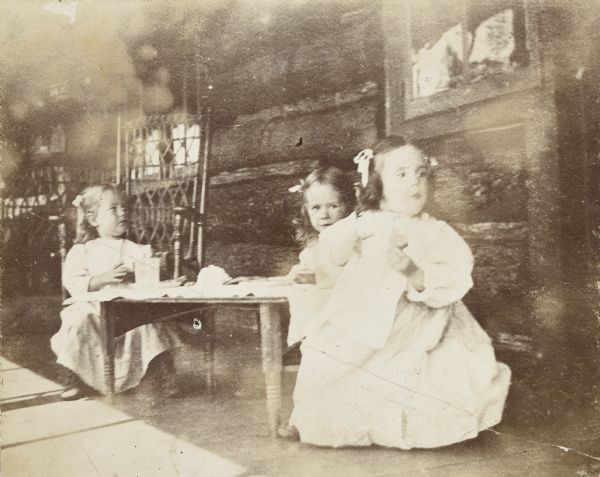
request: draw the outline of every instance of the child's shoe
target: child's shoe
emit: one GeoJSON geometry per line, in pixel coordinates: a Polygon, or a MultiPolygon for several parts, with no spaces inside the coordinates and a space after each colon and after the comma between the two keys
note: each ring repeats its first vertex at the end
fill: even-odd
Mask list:
{"type": "Polygon", "coordinates": [[[67,401],[76,400],[87,396],[87,388],[81,381],[77,375],[69,370],[65,372],[64,379],[66,387],[60,395],[60,399],[67,401]]]}
{"type": "Polygon", "coordinates": [[[280,427],[277,432],[278,436],[279,437],[286,440],[291,440],[296,441],[300,440],[300,436],[298,430],[293,426],[288,423],[284,426],[280,427]]]}
{"type": "Polygon", "coordinates": [[[86,397],[87,393],[83,389],[79,387],[69,387],[64,390],[60,395],[60,399],[66,401],[77,400],[86,397]]]}

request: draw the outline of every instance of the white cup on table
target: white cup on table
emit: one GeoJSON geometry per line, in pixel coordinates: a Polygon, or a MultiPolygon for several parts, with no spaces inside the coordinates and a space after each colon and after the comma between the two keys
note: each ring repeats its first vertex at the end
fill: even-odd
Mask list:
{"type": "Polygon", "coordinates": [[[147,258],[137,259],[134,264],[135,280],[135,284],[136,288],[146,289],[150,289],[158,287],[160,282],[160,258],[156,257],[149,257],[147,258]]]}

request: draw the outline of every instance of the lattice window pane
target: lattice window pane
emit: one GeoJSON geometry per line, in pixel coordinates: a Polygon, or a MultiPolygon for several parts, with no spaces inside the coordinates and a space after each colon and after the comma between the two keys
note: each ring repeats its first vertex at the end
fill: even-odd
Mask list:
{"type": "MultiPolygon", "coordinates": [[[[132,222],[131,233],[133,239],[143,243],[148,243],[158,250],[168,250],[173,239],[174,229],[174,208],[179,207],[197,208],[200,169],[199,165],[203,152],[203,120],[202,116],[182,115],[154,115],[140,118],[127,124],[124,131],[127,146],[125,151],[126,165],[126,178],[130,198],[132,222]]],[[[187,219],[183,223],[182,238],[182,246],[184,250],[191,248],[192,233],[194,222],[187,219]]]]}

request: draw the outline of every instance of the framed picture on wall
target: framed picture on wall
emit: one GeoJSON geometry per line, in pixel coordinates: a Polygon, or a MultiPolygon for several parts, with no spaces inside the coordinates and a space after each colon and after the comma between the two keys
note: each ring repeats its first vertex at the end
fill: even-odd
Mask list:
{"type": "Polygon", "coordinates": [[[388,94],[401,95],[403,99],[391,98],[393,102],[400,103],[403,120],[437,112],[528,88],[539,84],[541,77],[538,44],[537,23],[533,9],[523,0],[503,0],[491,2],[484,2],[473,0],[424,0],[400,5],[391,1],[388,8],[395,10],[387,21],[386,30],[387,49],[386,58],[388,70],[398,74],[388,75],[388,94]]]}

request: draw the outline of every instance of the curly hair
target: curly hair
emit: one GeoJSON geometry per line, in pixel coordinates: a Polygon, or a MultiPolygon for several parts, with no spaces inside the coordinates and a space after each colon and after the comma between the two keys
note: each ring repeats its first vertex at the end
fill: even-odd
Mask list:
{"type": "Polygon", "coordinates": [[[329,184],[339,195],[340,199],[348,214],[353,211],[356,205],[356,192],[352,178],[347,173],[336,167],[327,167],[317,169],[309,174],[302,184],[300,191],[302,192],[304,197],[301,212],[301,220],[296,222],[296,227],[295,236],[296,242],[305,247],[307,246],[318,237],[318,232],[312,227],[306,207],[306,191],[314,184],[329,184]]]}
{"type": "Polygon", "coordinates": [[[102,195],[105,191],[110,191],[119,196],[123,195],[120,188],[113,184],[105,183],[103,184],[88,187],[81,192],[76,198],[77,206],[77,213],[76,236],[74,243],[78,244],[82,244],[99,237],[96,228],[89,221],[90,214],[95,214],[98,209],[102,195]]]}
{"type": "MultiPolygon", "coordinates": [[[[359,189],[358,200],[358,213],[369,210],[378,210],[380,207],[380,203],[383,197],[383,185],[380,173],[381,167],[381,162],[377,157],[399,148],[406,146],[411,146],[420,150],[420,149],[408,142],[401,136],[396,136],[392,135],[384,138],[375,144],[373,148],[374,159],[369,162],[369,178],[367,184],[359,189]]],[[[427,171],[431,174],[430,166],[427,171]]]]}

